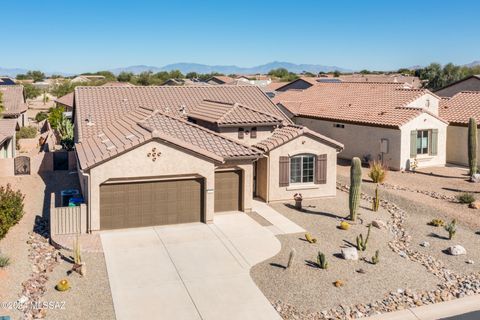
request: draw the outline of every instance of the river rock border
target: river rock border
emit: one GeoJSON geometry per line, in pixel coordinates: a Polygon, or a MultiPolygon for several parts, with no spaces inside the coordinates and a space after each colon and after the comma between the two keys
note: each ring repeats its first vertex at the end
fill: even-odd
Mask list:
{"type": "MultiPolygon", "coordinates": [[[[429,272],[441,279],[441,283],[436,290],[415,291],[408,289],[400,289],[386,294],[384,298],[370,303],[351,305],[341,305],[328,310],[312,313],[304,313],[297,310],[294,306],[286,304],[281,301],[273,301],[273,306],[283,319],[296,319],[315,320],[360,318],[429,304],[437,303],[480,293],[480,272],[462,276],[455,273],[446,268],[442,262],[429,255],[413,250],[410,246],[411,238],[405,230],[404,225],[407,213],[392,202],[382,199],[379,204],[388,211],[391,216],[387,224],[393,238],[389,243],[390,248],[404,258],[420,264],[429,272]]],[[[349,192],[349,186],[337,183],[337,189],[344,192],[349,192]]],[[[372,202],[374,198],[362,192],[361,198],[366,201],[372,202]]],[[[445,196],[435,199],[451,200],[445,196]]]]}

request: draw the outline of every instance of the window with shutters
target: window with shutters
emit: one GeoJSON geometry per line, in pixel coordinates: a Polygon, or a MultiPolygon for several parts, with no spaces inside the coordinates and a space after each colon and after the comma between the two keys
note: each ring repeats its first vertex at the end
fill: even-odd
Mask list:
{"type": "Polygon", "coordinates": [[[416,151],[417,155],[428,155],[429,153],[430,132],[429,130],[418,130],[417,132],[416,147],[416,151]]]}
{"type": "Polygon", "coordinates": [[[311,154],[304,154],[295,156],[290,159],[290,183],[314,183],[314,176],[315,156],[311,154]]]}

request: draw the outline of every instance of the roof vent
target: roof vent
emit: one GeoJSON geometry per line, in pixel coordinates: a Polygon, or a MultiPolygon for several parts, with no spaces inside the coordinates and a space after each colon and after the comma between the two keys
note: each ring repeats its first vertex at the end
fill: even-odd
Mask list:
{"type": "Polygon", "coordinates": [[[129,100],[127,98],[123,98],[122,100],[123,102],[127,102],[129,100]]]}
{"type": "Polygon", "coordinates": [[[89,114],[85,120],[86,120],[87,124],[87,126],[93,126],[94,124],[92,116],[89,114]]]}
{"type": "Polygon", "coordinates": [[[186,106],[182,104],[179,109],[179,111],[183,114],[181,115],[186,115],[186,106]]]}

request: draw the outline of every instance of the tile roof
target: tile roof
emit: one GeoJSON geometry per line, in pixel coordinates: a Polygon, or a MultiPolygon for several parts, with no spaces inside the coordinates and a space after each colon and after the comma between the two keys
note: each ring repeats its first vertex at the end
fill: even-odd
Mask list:
{"type": "Polygon", "coordinates": [[[158,109],[167,114],[182,116],[182,108],[187,113],[206,99],[231,103],[238,103],[258,111],[273,115],[287,122],[292,123],[265,94],[262,90],[255,86],[239,86],[217,85],[215,86],[160,86],[110,87],[76,87],[75,92],[75,116],[77,120],[78,139],[83,139],[93,135],[104,128],[117,119],[140,107],[151,109],[158,109]],[[86,126],[86,118],[91,120],[95,125],[86,126]]]}
{"type": "Polygon", "coordinates": [[[18,124],[16,119],[0,119],[0,143],[2,143],[7,139],[12,137],[15,135],[18,124]]]}
{"type": "Polygon", "coordinates": [[[367,82],[390,83],[400,83],[405,84],[405,83],[410,85],[414,88],[421,88],[422,84],[421,80],[415,76],[409,76],[398,74],[353,74],[351,75],[341,75],[337,78],[345,82],[367,82]]]}
{"type": "MultiPolygon", "coordinates": [[[[353,82],[342,82],[338,83],[320,83],[305,90],[295,91],[289,91],[277,94],[273,101],[282,105],[295,115],[311,117],[328,120],[397,128],[423,113],[428,112],[420,108],[406,107],[411,103],[427,93],[437,97],[426,89],[418,89],[404,88],[404,84],[353,82]]],[[[438,118],[438,116],[431,114],[433,116],[438,118]]]]}
{"type": "Polygon", "coordinates": [[[287,84],[284,82],[272,82],[263,89],[266,91],[275,91],[279,88],[284,86],[287,84]]]}
{"type": "Polygon", "coordinates": [[[332,139],[322,135],[307,128],[302,126],[296,125],[287,125],[282,127],[281,127],[274,130],[271,136],[257,143],[257,144],[253,146],[266,152],[270,151],[298,137],[303,135],[307,135],[312,137],[317,140],[325,144],[335,148],[339,151],[343,150],[344,146],[340,143],[332,139]]]}
{"type": "MultiPolygon", "coordinates": [[[[54,100],[57,103],[73,108],[74,100],[74,92],[72,92],[54,100]]],[[[103,86],[124,87],[131,87],[136,86],[132,84],[127,82],[108,82],[102,85],[103,86]]]]}
{"type": "Polygon", "coordinates": [[[456,94],[450,98],[443,98],[440,103],[440,107],[439,110],[440,116],[451,123],[466,125],[468,124],[470,118],[472,117],[476,119],[477,123],[480,123],[480,91],[464,91],[456,94]]]}
{"type": "Polygon", "coordinates": [[[161,139],[188,149],[221,162],[231,158],[257,158],[262,155],[260,150],[253,148],[204,128],[188,122],[182,118],[181,106],[188,110],[201,103],[206,99],[220,99],[228,101],[240,100],[254,106],[259,114],[264,110],[286,118],[259,88],[253,87],[226,86],[172,87],[166,87],[76,87],[75,92],[75,114],[77,130],[76,142],[76,149],[81,167],[87,169],[152,139],[161,139]]]}
{"type": "Polygon", "coordinates": [[[213,123],[220,127],[224,126],[247,125],[277,125],[282,123],[282,119],[273,115],[259,111],[237,103],[228,103],[217,101],[207,100],[203,100],[200,104],[191,109],[188,115],[190,118],[197,119],[213,123]]]}
{"type": "Polygon", "coordinates": [[[232,83],[235,79],[231,77],[225,76],[212,76],[211,78],[206,81],[209,82],[211,80],[215,80],[215,79],[219,80],[220,83],[221,81],[221,84],[227,84],[232,83]]]}
{"type": "Polygon", "coordinates": [[[17,116],[26,111],[28,107],[25,101],[23,93],[23,86],[19,85],[0,85],[0,92],[2,93],[3,111],[2,115],[7,116],[17,116]]]}

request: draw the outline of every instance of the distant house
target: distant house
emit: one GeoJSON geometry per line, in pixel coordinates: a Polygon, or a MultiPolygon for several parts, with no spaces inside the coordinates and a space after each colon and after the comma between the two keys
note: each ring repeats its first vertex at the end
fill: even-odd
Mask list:
{"type": "Polygon", "coordinates": [[[473,75],[463,79],[450,84],[434,92],[441,97],[452,97],[458,93],[465,91],[480,91],[480,75],[473,75]]]}
{"type": "Polygon", "coordinates": [[[232,83],[235,79],[231,77],[225,76],[213,76],[205,81],[208,83],[214,85],[219,85],[228,84],[232,83]]]}
{"type": "Polygon", "coordinates": [[[359,157],[365,161],[379,159],[395,170],[410,169],[414,162],[420,167],[445,165],[446,159],[446,138],[447,122],[438,116],[439,98],[428,90],[405,88],[403,84],[385,84],[357,82],[351,83],[320,83],[305,90],[282,92],[273,99],[293,120],[297,124],[305,126],[344,144],[345,148],[339,157],[348,159],[359,157]]]}
{"type": "Polygon", "coordinates": [[[297,79],[290,82],[284,83],[284,85],[277,88],[276,87],[276,91],[281,92],[283,92],[291,90],[304,90],[309,88],[313,86],[318,83],[317,78],[313,77],[302,77],[297,79]]]}
{"type": "Polygon", "coordinates": [[[16,119],[0,119],[0,159],[14,158],[16,153],[16,131],[19,130],[19,125],[16,119]]]}
{"type": "Polygon", "coordinates": [[[105,80],[105,76],[99,75],[79,75],[72,79],[71,82],[76,83],[83,82],[100,81],[105,80]]]}
{"type": "Polygon", "coordinates": [[[0,76],[0,85],[14,85],[16,84],[14,79],[13,79],[9,77],[0,76]]]}
{"type": "MultiPolygon", "coordinates": [[[[467,140],[468,132],[468,122],[471,117],[475,118],[478,124],[480,124],[480,91],[468,91],[455,94],[452,98],[443,98],[440,103],[440,116],[445,120],[449,121],[449,125],[447,129],[447,145],[446,156],[447,162],[461,165],[468,166],[467,140]]],[[[477,161],[480,167],[480,150],[477,150],[477,161]]],[[[480,142],[480,133],[479,131],[478,136],[480,142]]]]}
{"type": "Polygon", "coordinates": [[[388,83],[395,83],[404,84],[409,86],[413,88],[422,88],[422,81],[418,77],[414,76],[405,75],[399,74],[352,74],[350,75],[341,75],[337,78],[343,82],[365,82],[388,83]]]}
{"type": "Polygon", "coordinates": [[[24,95],[24,90],[23,86],[19,85],[0,85],[0,93],[2,93],[2,98],[3,108],[2,117],[6,119],[15,119],[21,127],[28,125],[28,120],[26,114],[28,107],[24,95]]]}

